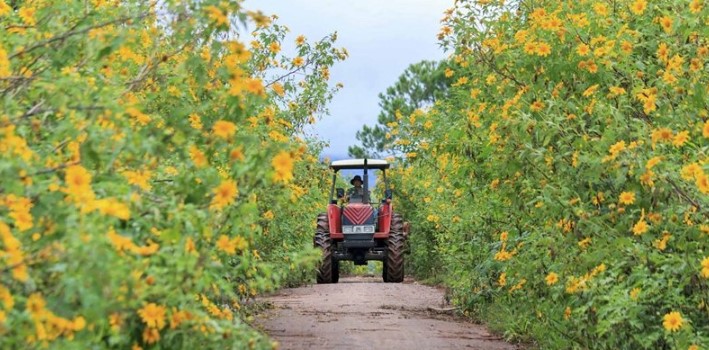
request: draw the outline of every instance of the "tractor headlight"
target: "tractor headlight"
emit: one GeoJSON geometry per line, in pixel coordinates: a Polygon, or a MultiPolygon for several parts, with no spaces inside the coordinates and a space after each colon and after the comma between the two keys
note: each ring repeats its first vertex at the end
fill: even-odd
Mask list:
{"type": "Polygon", "coordinates": [[[366,226],[362,226],[364,234],[365,233],[374,233],[375,231],[375,226],[373,225],[364,225],[366,226]]]}

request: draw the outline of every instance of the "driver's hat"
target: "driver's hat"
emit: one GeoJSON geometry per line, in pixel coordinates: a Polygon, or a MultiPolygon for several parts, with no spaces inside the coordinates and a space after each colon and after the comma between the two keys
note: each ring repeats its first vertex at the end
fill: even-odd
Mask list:
{"type": "Polygon", "coordinates": [[[357,180],[360,180],[358,181],[363,182],[362,178],[358,175],[357,175],[353,177],[350,182],[353,186],[355,184],[353,183],[357,180]]]}

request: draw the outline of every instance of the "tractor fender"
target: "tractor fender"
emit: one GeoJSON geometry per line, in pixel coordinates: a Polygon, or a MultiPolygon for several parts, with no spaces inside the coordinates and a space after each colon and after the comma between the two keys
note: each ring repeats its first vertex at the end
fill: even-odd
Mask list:
{"type": "Polygon", "coordinates": [[[377,230],[385,236],[383,238],[389,237],[388,236],[391,228],[392,208],[391,204],[385,203],[379,208],[378,217],[378,223],[379,229],[377,230]]]}
{"type": "Polygon", "coordinates": [[[341,208],[336,204],[328,204],[328,216],[329,232],[331,239],[338,239],[345,238],[341,231],[342,224],[341,221],[341,208]]]}

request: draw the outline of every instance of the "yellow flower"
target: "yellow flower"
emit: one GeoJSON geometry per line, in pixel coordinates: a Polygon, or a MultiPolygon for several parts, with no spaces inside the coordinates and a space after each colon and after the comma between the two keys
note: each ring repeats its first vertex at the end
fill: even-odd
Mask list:
{"type": "Polygon", "coordinates": [[[624,53],[629,54],[631,54],[633,50],[633,44],[630,42],[626,40],[624,40],[621,44],[621,49],[624,53]]]}
{"type": "Polygon", "coordinates": [[[243,251],[247,246],[246,241],[240,236],[234,237],[236,238],[231,239],[226,235],[221,235],[219,239],[217,240],[216,245],[217,249],[226,253],[230,255],[234,255],[238,251],[243,251]]]}
{"type": "Polygon", "coordinates": [[[651,169],[655,166],[660,163],[662,158],[658,156],[655,156],[647,161],[646,165],[646,169],[651,169]]]}
{"type": "Polygon", "coordinates": [[[666,33],[670,33],[672,30],[673,20],[671,17],[667,16],[664,16],[660,18],[660,23],[663,29],[666,33]]]}
{"type": "Polygon", "coordinates": [[[232,149],[229,154],[230,159],[233,161],[243,161],[245,158],[245,156],[241,147],[233,149],[232,149]]]}
{"type": "Polygon", "coordinates": [[[166,310],[164,306],[158,305],[154,303],[148,303],[138,310],[138,313],[142,320],[148,327],[153,328],[160,329],[164,328],[165,324],[165,320],[166,310]]]}
{"type": "Polygon", "coordinates": [[[270,43],[269,46],[269,51],[274,54],[276,54],[281,51],[279,50],[281,49],[279,43],[274,41],[275,42],[270,43]]]}
{"type": "Polygon", "coordinates": [[[641,15],[645,10],[647,6],[647,1],[645,0],[637,0],[633,2],[633,3],[630,7],[631,12],[636,15],[641,15]]]}
{"type": "Polygon", "coordinates": [[[81,316],[77,316],[79,317],[74,318],[71,325],[74,331],[79,331],[85,328],[86,324],[85,318],[81,316]]]}
{"type": "Polygon", "coordinates": [[[160,334],[158,329],[148,327],[150,328],[145,328],[142,335],[143,341],[147,344],[153,344],[160,340],[160,334]]]}
{"type": "Polygon", "coordinates": [[[679,312],[673,311],[668,313],[663,316],[663,327],[667,330],[673,332],[678,331],[683,325],[685,321],[679,312]]]}
{"type": "Polygon", "coordinates": [[[227,139],[233,136],[236,132],[237,128],[235,124],[231,122],[227,121],[219,120],[214,125],[212,129],[213,134],[224,139],[227,139]]]}
{"type": "Polygon", "coordinates": [[[596,63],[592,60],[589,60],[585,62],[585,67],[588,71],[592,73],[596,73],[598,71],[598,67],[596,63]]]}
{"type": "Polygon", "coordinates": [[[581,249],[585,249],[590,245],[592,240],[590,237],[587,237],[585,238],[577,243],[577,244],[581,249]]]}
{"type": "Polygon", "coordinates": [[[130,217],[130,210],[128,206],[121,202],[117,200],[112,198],[96,200],[96,205],[102,215],[113,216],[123,220],[128,220],[130,217]]]}
{"type": "Polygon", "coordinates": [[[694,179],[698,176],[703,174],[703,171],[701,166],[697,163],[691,163],[691,164],[684,166],[681,170],[681,177],[685,180],[690,180],[694,179]]]}
{"type": "Polygon", "coordinates": [[[38,318],[46,314],[46,303],[44,299],[41,294],[36,292],[31,294],[28,298],[26,302],[26,309],[33,317],[38,318]]]}
{"type": "Polygon", "coordinates": [[[606,5],[602,3],[597,3],[593,5],[593,9],[598,15],[603,16],[607,16],[609,11],[607,5],[606,5]]]}
{"type": "Polygon", "coordinates": [[[70,200],[79,205],[87,205],[93,202],[95,195],[91,187],[92,175],[84,168],[78,165],[67,167],[65,174],[65,182],[67,187],[62,190],[68,195],[70,200]]]}
{"type": "Polygon", "coordinates": [[[702,133],[703,137],[708,138],[709,138],[709,120],[707,120],[704,124],[702,129],[702,133]]]}
{"type": "Polygon", "coordinates": [[[494,260],[501,261],[506,261],[512,258],[513,255],[509,252],[505,250],[501,250],[496,253],[494,257],[494,260]]]}
{"type": "Polygon", "coordinates": [[[287,183],[293,179],[293,173],[294,161],[290,153],[286,151],[282,151],[274,157],[271,163],[275,171],[274,180],[278,182],[282,182],[287,183]]]}
{"type": "Polygon", "coordinates": [[[208,16],[217,26],[226,25],[228,26],[229,23],[227,15],[221,9],[217,7],[212,5],[213,6],[207,6],[205,9],[208,15],[208,16]]]}
{"type": "Polygon", "coordinates": [[[228,180],[223,182],[213,190],[214,196],[210,204],[210,208],[215,209],[221,209],[230,204],[233,203],[238,194],[238,190],[236,182],[233,180],[228,180]]]}
{"type": "Polygon", "coordinates": [[[90,173],[84,168],[78,165],[67,167],[65,174],[65,182],[69,188],[84,188],[90,186],[92,177],[90,173]]]}
{"type": "Polygon", "coordinates": [[[303,57],[297,56],[299,57],[294,58],[292,61],[293,66],[297,67],[301,67],[304,63],[304,61],[303,57]]]}
{"type": "Polygon", "coordinates": [[[300,46],[304,44],[306,40],[305,36],[301,35],[299,35],[296,39],[295,41],[297,46],[300,46]]]}
{"type": "Polygon", "coordinates": [[[0,285],[0,301],[2,305],[5,310],[11,310],[14,306],[14,299],[8,288],[2,285],[0,285]]]}
{"type": "Polygon", "coordinates": [[[193,113],[189,115],[189,119],[191,127],[197,130],[201,130],[203,127],[202,122],[201,124],[201,119],[199,115],[193,113]]]}
{"type": "Polygon", "coordinates": [[[633,300],[637,300],[641,291],[641,289],[636,287],[637,288],[633,288],[629,293],[630,298],[633,300]]]}
{"type": "Polygon", "coordinates": [[[260,96],[264,96],[265,94],[265,89],[263,85],[263,81],[261,79],[257,78],[249,78],[246,80],[246,84],[245,86],[246,90],[255,95],[260,96]]]}
{"type": "Polygon", "coordinates": [[[21,7],[18,12],[19,16],[22,20],[27,26],[32,26],[36,25],[36,21],[35,16],[36,9],[35,9],[31,7],[21,7]]]}
{"type": "Polygon", "coordinates": [[[207,165],[207,159],[204,153],[199,150],[196,146],[192,145],[189,150],[189,154],[191,159],[197,168],[198,167],[203,167],[207,165]]]}
{"type": "Polygon", "coordinates": [[[595,84],[586,89],[582,94],[584,97],[588,97],[592,95],[598,90],[599,86],[599,84],[595,84]]]}
{"type": "Polygon", "coordinates": [[[701,276],[704,278],[709,279],[709,256],[706,256],[701,262],[701,276]]]}
{"type": "Polygon", "coordinates": [[[650,170],[647,170],[646,172],[642,174],[639,178],[641,183],[645,186],[652,187],[654,187],[654,182],[653,175],[654,177],[654,172],[650,170]]]}
{"type": "Polygon", "coordinates": [[[155,254],[159,249],[159,244],[150,241],[148,245],[144,246],[139,246],[132,244],[131,243],[130,250],[131,252],[142,256],[149,256],[155,254]]]}
{"type": "Polygon", "coordinates": [[[674,137],[672,142],[675,147],[682,147],[689,139],[689,131],[684,131],[678,132],[674,137]]]}
{"type": "Polygon", "coordinates": [[[498,280],[498,284],[502,287],[506,286],[506,273],[504,272],[499,276],[498,280]]]}
{"type": "Polygon", "coordinates": [[[570,319],[570,318],[572,314],[572,309],[570,307],[566,307],[566,309],[564,311],[564,319],[566,320],[570,319]]]}
{"type": "Polygon", "coordinates": [[[12,12],[12,8],[8,5],[6,4],[4,0],[0,0],[0,16],[3,16],[7,14],[12,12]]]}
{"type": "Polygon", "coordinates": [[[191,237],[188,237],[185,243],[184,248],[185,252],[189,254],[196,252],[196,247],[194,242],[191,237]]]}
{"type": "Polygon", "coordinates": [[[500,233],[500,240],[502,241],[506,241],[508,238],[508,232],[506,231],[502,231],[504,232],[500,233]]]}
{"type": "MultiPolygon", "coordinates": [[[[689,6],[690,10],[691,14],[695,14],[699,13],[702,9],[702,4],[701,0],[692,0],[692,1],[689,6]]],[[[1,9],[0,11],[1,13],[1,9]]]]}
{"type": "Polygon", "coordinates": [[[651,137],[653,144],[659,141],[663,142],[667,142],[672,140],[673,138],[673,132],[671,129],[667,128],[658,128],[660,129],[655,129],[652,133],[651,137]]]}
{"type": "Polygon", "coordinates": [[[669,232],[665,231],[662,238],[661,239],[657,239],[653,241],[653,246],[658,249],[658,250],[663,251],[667,248],[667,243],[671,237],[671,235],[669,232]]]}
{"type": "Polygon", "coordinates": [[[274,83],[271,86],[271,88],[278,96],[283,97],[285,94],[284,86],[279,83],[274,83]]]}
{"type": "Polygon", "coordinates": [[[538,100],[536,100],[530,105],[530,109],[535,112],[541,111],[544,107],[544,103],[538,100]]]}
{"type": "Polygon", "coordinates": [[[551,53],[551,46],[548,44],[544,42],[538,42],[535,48],[535,53],[540,56],[546,57],[547,56],[551,53]]]}
{"type": "Polygon", "coordinates": [[[111,242],[111,243],[118,252],[122,252],[126,250],[132,250],[135,246],[131,239],[132,238],[122,236],[115,232],[114,228],[110,228],[107,236],[111,242]]]}
{"type": "Polygon", "coordinates": [[[152,187],[150,183],[150,179],[152,176],[152,172],[145,170],[139,171],[135,171],[127,170],[121,174],[127,179],[129,184],[138,186],[145,191],[149,191],[152,187]]]}
{"type": "Polygon", "coordinates": [[[178,169],[172,166],[168,166],[164,168],[164,171],[167,175],[174,176],[178,175],[179,173],[178,169]]]}
{"type": "Polygon", "coordinates": [[[696,176],[695,184],[699,189],[701,193],[705,194],[709,194],[709,176],[706,175],[702,173],[696,176]]]}
{"type": "Polygon", "coordinates": [[[558,281],[558,274],[555,273],[555,272],[551,272],[545,277],[546,284],[550,286],[556,284],[558,281]]]}
{"type": "Polygon", "coordinates": [[[656,52],[657,57],[663,62],[668,60],[669,53],[669,49],[667,44],[663,42],[661,43],[660,43],[656,52]]]}
{"type": "Polygon", "coordinates": [[[142,126],[146,125],[151,121],[151,117],[145,114],[136,108],[132,107],[130,107],[126,109],[126,113],[142,126]]]}
{"type": "Polygon", "coordinates": [[[275,216],[273,212],[270,210],[269,210],[263,213],[263,215],[264,219],[268,220],[272,220],[275,216]]]}
{"type": "Polygon", "coordinates": [[[641,216],[641,219],[633,226],[632,230],[633,234],[637,236],[641,235],[646,232],[647,232],[649,227],[646,221],[641,216]]]}
{"type": "Polygon", "coordinates": [[[619,141],[611,146],[609,149],[609,152],[611,159],[615,159],[621,151],[625,150],[626,149],[626,145],[625,141],[619,141]]]}
{"type": "Polygon", "coordinates": [[[0,78],[8,77],[11,75],[10,62],[6,51],[1,47],[0,48],[0,78]]]}
{"type": "Polygon", "coordinates": [[[175,308],[173,308],[172,314],[170,320],[170,327],[171,329],[175,329],[178,327],[185,321],[192,319],[192,315],[187,311],[183,310],[179,310],[179,311],[175,308]]]}

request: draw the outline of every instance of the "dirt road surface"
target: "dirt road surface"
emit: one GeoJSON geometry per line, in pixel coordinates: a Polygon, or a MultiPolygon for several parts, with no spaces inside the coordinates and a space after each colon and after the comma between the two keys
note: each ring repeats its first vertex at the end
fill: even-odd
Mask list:
{"type": "Polygon", "coordinates": [[[257,325],[279,342],[281,349],[430,349],[518,349],[514,345],[507,343],[492,335],[482,326],[463,321],[446,313],[443,291],[411,281],[400,283],[383,283],[380,278],[364,277],[342,278],[338,284],[315,285],[285,290],[261,300],[273,306],[257,318],[257,325]]]}

